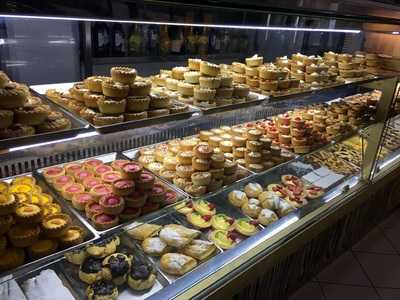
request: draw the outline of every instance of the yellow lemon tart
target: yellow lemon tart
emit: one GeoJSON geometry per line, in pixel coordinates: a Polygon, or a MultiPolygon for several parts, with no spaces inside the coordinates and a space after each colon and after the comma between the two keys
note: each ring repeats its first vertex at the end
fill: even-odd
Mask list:
{"type": "Polygon", "coordinates": [[[256,221],[244,218],[240,218],[235,221],[234,226],[235,230],[241,234],[246,236],[250,236],[256,234],[258,230],[257,227],[258,222],[256,221]]]}
{"type": "Polygon", "coordinates": [[[30,185],[32,186],[36,184],[36,179],[34,177],[28,176],[21,176],[13,179],[12,184],[25,184],[30,185]]]}
{"type": "Polygon", "coordinates": [[[177,212],[185,215],[193,212],[193,203],[190,201],[186,202],[183,202],[175,206],[175,209],[177,212]]]}
{"type": "Polygon", "coordinates": [[[199,213],[195,211],[186,215],[186,217],[187,221],[193,225],[194,227],[203,229],[208,228],[211,226],[211,220],[212,216],[210,215],[202,215],[199,213]]]}
{"type": "Polygon", "coordinates": [[[220,230],[215,230],[210,233],[210,239],[218,246],[223,249],[230,249],[235,246],[235,240],[230,237],[230,233],[228,231],[220,230]]]}
{"type": "Polygon", "coordinates": [[[205,200],[201,199],[193,202],[193,209],[202,215],[215,215],[216,213],[215,205],[205,200]]]}
{"type": "Polygon", "coordinates": [[[59,204],[55,203],[51,203],[42,207],[43,212],[43,216],[51,215],[56,214],[61,212],[61,208],[59,204]]]}
{"type": "Polygon", "coordinates": [[[231,218],[224,214],[217,214],[212,217],[211,222],[212,227],[216,230],[223,230],[228,231],[232,228],[235,221],[233,218],[231,218]]]}

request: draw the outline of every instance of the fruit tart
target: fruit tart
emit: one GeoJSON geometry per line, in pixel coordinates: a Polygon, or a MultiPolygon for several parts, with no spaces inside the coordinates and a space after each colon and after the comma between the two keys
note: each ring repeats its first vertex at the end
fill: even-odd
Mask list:
{"type": "Polygon", "coordinates": [[[235,220],[224,214],[217,214],[213,216],[212,215],[211,224],[212,228],[215,230],[220,230],[229,231],[234,228],[233,227],[235,220]]]}
{"type": "Polygon", "coordinates": [[[141,174],[143,169],[142,168],[139,164],[132,162],[131,162],[124,164],[122,167],[122,177],[128,179],[134,180],[139,178],[141,174]]]}
{"type": "Polygon", "coordinates": [[[85,190],[84,186],[82,184],[78,183],[73,183],[71,184],[63,187],[63,188],[61,192],[62,196],[67,200],[72,201],[72,199],[73,195],[79,193],[83,193],[85,190]]]}
{"type": "Polygon", "coordinates": [[[320,187],[312,185],[308,186],[306,186],[305,190],[306,196],[307,198],[313,200],[311,199],[316,199],[323,196],[325,194],[324,190],[320,187]]]}
{"type": "Polygon", "coordinates": [[[125,207],[123,211],[120,213],[119,217],[122,223],[126,221],[131,220],[141,215],[142,210],[140,209],[142,208],[125,207]]]}
{"type": "Polygon", "coordinates": [[[60,213],[60,214],[49,215],[44,218],[43,219],[41,224],[42,228],[44,234],[48,237],[54,238],[62,236],[66,231],[71,223],[71,219],[69,215],[60,213]]]}
{"type": "Polygon", "coordinates": [[[303,184],[301,180],[297,176],[291,175],[282,175],[281,180],[284,185],[289,186],[287,185],[303,186],[303,184]]]}
{"type": "Polygon", "coordinates": [[[179,213],[186,215],[192,213],[194,211],[193,206],[193,205],[192,201],[186,201],[188,202],[183,202],[175,206],[175,210],[179,213]]]}
{"type": "Polygon", "coordinates": [[[51,183],[59,176],[65,175],[65,171],[64,168],[57,166],[53,167],[46,168],[43,172],[43,175],[47,181],[51,183]]]}
{"type": "Polygon", "coordinates": [[[155,179],[154,175],[151,174],[147,172],[142,172],[136,180],[136,185],[138,189],[143,190],[150,190],[152,189],[154,185],[155,179]]]}
{"type": "Polygon", "coordinates": [[[125,204],[128,207],[136,208],[140,208],[144,206],[148,197],[148,195],[146,192],[142,191],[134,191],[128,196],[124,196],[125,204]]]}
{"type": "Polygon", "coordinates": [[[86,170],[93,171],[95,170],[95,168],[101,165],[103,165],[103,162],[101,160],[92,158],[94,159],[89,159],[83,162],[83,166],[86,170]]]}
{"type": "Polygon", "coordinates": [[[97,230],[104,230],[109,229],[118,225],[119,221],[119,217],[115,215],[112,215],[104,213],[99,213],[94,215],[93,215],[91,219],[95,226],[97,230]]]}
{"type": "Polygon", "coordinates": [[[120,196],[115,195],[111,194],[107,194],[109,195],[105,195],[100,198],[99,203],[102,207],[102,211],[106,214],[115,215],[119,215],[123,210],[125,206],[125,204],[124,199],[120,196]]]}
{"type": "Polygon", "coordinates": [[[223,230],[215,230],[211,232],[209,236],[210,240],[214,242],[217,246],[225,250],[230,249],[234,247],[236,243],[230,232],[223,230]]]}
{"type": "Polygon", "coordinates": [[[135,187],[135,183],[133,180],[125,179],[118,179],[112,183],[113,193],[116,195],[122,196],[126,196],[132,194],[134,191],[135,187]]]}
{"type": "Polygon", "coordinates": [[[95,199],[91,194],[87,192],[83,192],[83,193],[74,194],[72,198],[72,203],[73,207],[80,211],[84,211],[87,204],[91,202],[95,201],[95,199]]]}
{"type": "Polygon", "coordinates": [[[112,193],[112,186],[107,184],[100,184],[95,186],[90,189],[90,194],[94,197],[96,201],[100,201],[99,200],[101,197],[112,193]]]}
{"type": "Polygon", "coordinates": [[[155,183],[152,188],[148,193],[148,201],[152,202],[153,203],[162,203],[165,199],[166,194],[166,190],[165,186],[159,183],[155,183]]]}
{"type": "Polygon", "coordinates": [[[211,227],[212,221],[211,223],[212,216],[210,215],[203,215],[196,211],[194,211],[194,212],[186,214],[186,218],[188,222],[194,226],[196,228],[201,229],[205,229],[211,227]]]}
{"type": "Polygon", "coordinates": [[[195,211],[202,215],[209,215],[211,216],[216,214],[216,210],[215,205],[205,200],[201,199],[193,202],[193,207],[195,211]]]}
{"type": "Polygon", "coordinates": [[[246,218],[240,218],[235,221],[234,226],[235,230],[241,234],[246,236],[250,236],[256,234],[258,231],[257,227],[258,223],[258,221],[251,220],[246,218]]]}
{"type": "Polygon", "coordinates": [[[63,188],[70,184],[74,183],[74,179],[73,176],[69,175],[63,175],[58,177],[53,181],[53,185],[56,190],[60,192],[61,192],[63,188]]]}

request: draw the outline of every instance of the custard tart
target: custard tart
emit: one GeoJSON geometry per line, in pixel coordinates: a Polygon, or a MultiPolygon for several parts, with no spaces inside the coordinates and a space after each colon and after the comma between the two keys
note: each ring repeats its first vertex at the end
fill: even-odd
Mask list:
{"type": "Polygon", "coordinates": [[[70,225],[64,233],[64,234],[59,237],[60,244],[64,247],[68,247],[80,244],[84,241],[85,233],[83,229],[79,226],[71,226],[70,225]]]}
{"type": "Polygon", "coordinates": [[[23,247],[27,247],[34,243],[38,238],[40,233],[40,227],[38,226],[33,226],[29,227],[25,225],[17,224],[19,225],[16,225],[12,226],[8,232],[8,236],[11,243],[15,247],[21,248],[23,247]]]}
{"type": "Polygon", "coordinates": [[[71,219],[69,215],[60,213],[60,214],[49,215],[45,217],[42,221],[41,225],[42,225],[43,232],[46,236],[54,238],[55,237],[59,237],[63,235],[66,231],[68,227],[71,223],[71,219]]]}
{"type": "Polygon", "coordinates": [[[188,222],[194,226],[195,228],[204,229],[211,227],[212,221],[211,223],[212,216],[210,215],[203,215],[196,211],[194,211],[194,212],[186,214],[186,218],[188,222]]]}
{"type": "Polygon", "coordinates": [[[13,224],[14,223],[14,219],[12,215],[11,214],[9,215],[0,216],[0,235],[2,235],[8,232],[8,231],[13,224]]]}
{"type": "Polygon", "coordinates": [[[17,223],[30,224],[38,223],[41,221],[42,217],[42,210],[40,206],[35,204],[25,203],[23,203],[18,205],[15,211],[15,218],[17,223]]]}
{"type": "Polygon", "coordinates": [[[58,242],[56,240],[46,239],[40,239],[32,244],[28,249],[29,256],[33,259],[36,259],[47,256],[53,253],[57,250],[58,246],[58,242]]]}
{"type": "Polygon", "coordinates": [[[4,271],[14,269],[23,264],[24,264],[25,256],[23,249],[15,248],[7,248],[1,256],[0,254],[0,271],[4,271]]]}
{"type": "Polygon", "coordinates": [[[11,214],[14,212],[18,202],[17,201],[16,197],[12,194],[0,194],[0,215],[6,215],[11,214]]]}

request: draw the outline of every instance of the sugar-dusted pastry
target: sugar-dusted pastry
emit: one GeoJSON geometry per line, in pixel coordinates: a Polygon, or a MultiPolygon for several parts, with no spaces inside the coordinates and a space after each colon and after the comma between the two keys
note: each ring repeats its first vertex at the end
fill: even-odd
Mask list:
{"type": "Polygon", "coordinates": [[[235,221],[234,226],[235,230],[242,234],[246,236],[250,236],[256,234],[258,231],[257,226],[258,222],[245,218],[240,218],[235,221]]]}
{"type": "Polygon", "coordinates": [[[145,223],[128,230],[128,234],[134,239],[142,241],[147,238],[150,237],[156,236],[159,232],[161,230],[162,226],[155,224],[151,224],[145,223]]]}
{"type": "Polygon", "coordinates": [[[232,205],[236,206],[237,207],[242,207],[242,205],[248,202],[248,198],[245,192],[243,192],[239,190],[232,190],[228,195],[228,199],[232,205]]]}
{"type": "Polygon", "coordinates": [[[194,240],[188,245],[182,249],[182,253],[183,253],[188,256],[192,257],[200,261],[207,259],[210,256],[214,253],[216,249],[215,245],[211,242],[202,240],[194,240]]]}
{"type": "Polygon", "coordinates": [[[160,230],[159,237],[166,243],[170,246],[178,248],[181,248],[185,246],[190,243],[193,239],[197,237],[200,233],[199,231],[187,228],[181,225],[174,224],[170,224],[165,226],[160,230]]]}
{"type": "Polygon", "coordinates": [[[143,251],[147,254],[151,256],[160,256],[170,251],[171,247],[169,246],[162,240],[158,237],[149,237],[145,239],[144,239],[141,245],[142,245],[143,251]]]}
{"type": "Polygon", "coordinates": [[[261,207],[270,209],[274,211],[278,210],[280,202],[282,201],[276,194],[270,191],[265,191],[260,194],[259,193],[258,199],[259,199],[261,203],[261,207]]]}
{"type": "Polygon", "coordinates": [[[176,275],[181,276],[195,268],[197,265],[197,261],[193,258],[189,256],[183,254],[177,253],[167,253],[162,256],[160,262],[160,268],[165,272],[172,275],[176,275]]]}
{"type": "Polygon", "coordinates": [[[245,186],[244,191],[246,193],[247,197],[253,198],[257,198],[259,194],[263,191],[263,189],[261,185],[257,183],[250,183],[245,186]]]}
{"type": "Polygon", "coordinates": [[[241,208],[244,214],[249,216],[256,219],[261,210],[261,204],[259,200],[254,198],[250,198],[248,201],[243,204],[241,208]]]}
{"type": "Polygon", "coordinates": [[[269,224],[278,220],[278,217],[275,212],[267,208],[265,208],[260,211],[260,212],[257,220],[261,223],[260,224],[264,225],[264,226],[269,224]]]}

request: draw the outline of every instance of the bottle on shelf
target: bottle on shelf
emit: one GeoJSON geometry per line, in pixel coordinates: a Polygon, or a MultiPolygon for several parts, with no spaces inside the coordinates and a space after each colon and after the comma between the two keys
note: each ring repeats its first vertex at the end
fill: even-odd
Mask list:
{"type": "Polygon", "coordinates": [[[182,54],[182,52],[184,41],[182,29],[180,26],[175,26],[171,28],[171,54],[176,54],[174,55],[181,54],[182,54]]]}
{"type": "Polygon", "coordinates": [[[197,41],[198,48],[198,54],[204,56],[208,54],[209,42],[209,29],[208,27],[204,27],[202,31],[202,32],[198,38],[198,43],[197,41]]]}
{"type": "Polygon", "coordinates": [[[221,53],[221,32],[218,30],[214,28],[212,28],[210,32],[209,45],[209,53],[214,53],[216,54],[221,53]]]}
{"type": "Polygon", "coordinates": [[[155,25],[150,25],[146,33],[147,35],[147,43],[145,46],[145,52],[143,52],[147,55],[148,54],[154,56],[158,56],[159,54],[159,45],[160,41],[159,38],[160,36],[159,27],[155,25]]]}
{"type": "Polygon", "coordinates": [[[115,56],[125,56],[127,53],[127,45],[126,36],[122,26],[120,23],[115,23],[112,28],[112,55],[115,56]]]}
{"type": "Polygon", "coordinates": [[[100,22],[96,22],[92,28],[92,38],[93,56],[98,57],[106,57],[111,55],[110,50],[111,43],[110,36],[110,32],[109,28],[106,23],[100,22]]]}
{"type": "Polygon", "coordinates": [[[230,49],[230,35],[228,29],[224,29],[221,40],[221,50],[223,53],[227,53],[232,52],[230,49]]]}
{"type": "Polygon", "coordinates": [[[186,36],[186,44],[185,42],[186,49],[186,53],[189,54],[197,54],[197,44],[198,36],[197,36],[193,27],[188,27],[187,33],[186,36]]]}
{"type": "Polygon", "coordinates": [[[143,36],[141,32],[140,27],[138,24],[133,24],[131,27],[129,36],[128,41],[128,51],[129,55],[134,56],[138,56],[143,54],[143,36]]]}
{"type": "Polygon", "coordinates": [[[249,38],[246,32],[244,31],[242,31],[239,35],[238,52],[243,53],[249,53],[249,38]]]}
{"type": "Polygon", "coordinates": [[[169,37],[168,26],[166,25],[162,25],[160,29],[160,36],[159,51],[160,55],[164,56],[169,54],[170,53],[171,45],[171,41],[169,37]]]}

